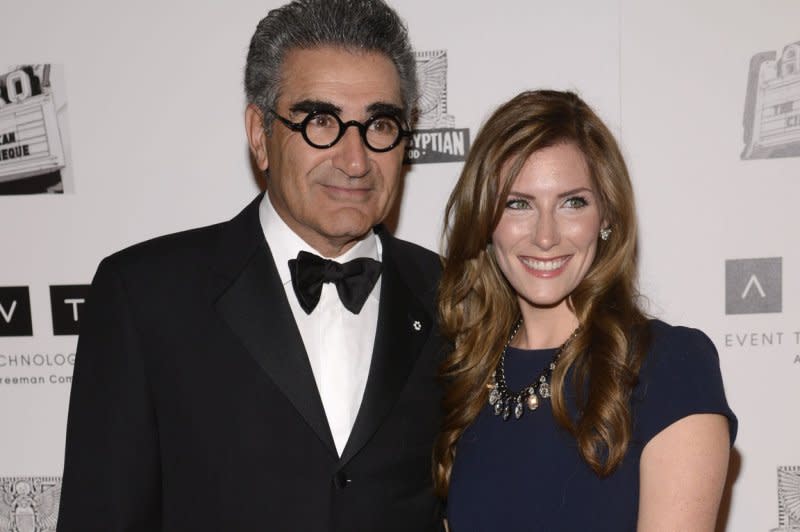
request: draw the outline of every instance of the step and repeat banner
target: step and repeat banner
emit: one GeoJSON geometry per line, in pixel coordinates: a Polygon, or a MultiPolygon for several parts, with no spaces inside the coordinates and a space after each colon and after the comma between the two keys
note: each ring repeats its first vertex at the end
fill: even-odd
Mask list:
{"type": "MultiPolygon", "coordinates": [[[[628,0],[509,0],[495,5],[487,2],[395,0],[391,2],[408,22],[422,83],[421,117],[406,155],[408,170],[399,205],[389,220],[397,235],[438,251],[444,205],[479,126],[494,107],[526,88],[574,89],[595,108],[620,139],[635,185],[641,228],[641,286],[653,316],[705,330],[717,345],[729,400],[741,423],[722,509],[720,531],[800,531],[800,252],[794,242],[800,233],[800,57],[800,5],[790,0],[734,4],[718,0],[645,3],[628,0]]],[[[42,532],[54,529],[57,515],[67,406],[78,331],[89,284],[99,260],[114,251],[153,236],[229,219],[260,191],[261,182],[251,167],[243,125],[243,66],[249,39],[259,19],[282,2],[245,0],[230,4],[181,1],[127,4],[80,0],[65,3],[28,2],[5,11],[0,19],[0,335],[0,532],[42,532]]]]}

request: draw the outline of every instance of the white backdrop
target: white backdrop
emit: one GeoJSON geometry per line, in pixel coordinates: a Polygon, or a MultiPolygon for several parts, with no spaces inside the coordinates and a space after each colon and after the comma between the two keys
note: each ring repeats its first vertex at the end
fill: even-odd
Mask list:
{"type": "MultiPolygon", "coordinates": [[[[508,0],[501,2],[394,0],[393,4],[407,21],[416,50],[447,52],[447,111],[458,129],[469,128],[472,138],[492,108],[525,88],[548,87],[577,90],[619,135],[635,184],[642,231],[642,287],[656,317],[705,329],[718,346],[729,400],[741,423],[723,515],[729,531],[747,532],[800,526],[800,509],[791,507],[791,489],[800,490],[800,347],[796,234],[800,160],[795,156],[743,159],[745,106],[752,56],[768,51],[780,58],[784,47],[800,39],[800,4],[787,0],[741,3],[683,0],[664,3],[623,0],[508,0]]],[[[231,218],[258,190],[249,162],[243,124],[242,70],[249,38],[258,20],[280,1],[240,0],[234,3],[148,0],[132,3],[79,0],[68,2],[26,2],[3,7],[0,29],[3,64],[53,63],[63,69],[62,93],[70,125],[62,124],[70,156],[66,194],[0,196],[0,417],[0,495],[11,501],[11,484],[28,481],[37,496],[58,482],[63,460],[64,430],[75,336],[53,334],[50,286],[88,284],[102,256],[152,236],[231,218]],[[12,298],[7,287],[28,287],[33,331],[30,336],[7,336],[12,298]]],[[[443,205],[462,165],[457,162],[410,166],[395,230],[399,236],[438,250],[443,205]]],[[[779,120],[791,125],[800,94],[786,77],[782,102],[758,104],[768,112],[781,103],[779,120]]]]}

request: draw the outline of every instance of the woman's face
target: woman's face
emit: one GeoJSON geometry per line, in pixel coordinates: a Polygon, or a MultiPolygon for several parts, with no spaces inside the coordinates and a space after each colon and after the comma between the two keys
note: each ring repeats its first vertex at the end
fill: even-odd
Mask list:
{"type": "Polygon", "coordinates": [[[512,185],[499,222],[492,236],[493,249],[498,265],[516,293],[522,307],[550,308],[565,304],[568,297],[588,272],[595,257],[597,242],[603,220],[597,194],[585,158],[580,150],[572,143],[562,143],[534,152],[526,161],[512,185]]]}

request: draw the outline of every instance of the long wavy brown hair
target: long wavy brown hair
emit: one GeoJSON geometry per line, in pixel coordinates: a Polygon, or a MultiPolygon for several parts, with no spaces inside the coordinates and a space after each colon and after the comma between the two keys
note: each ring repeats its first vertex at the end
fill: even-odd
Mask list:
{"type": "Polygon", "coordinates": [[[566,347],[552,377],[552,408],[556,421],[575,436],[582,456],[599,476],[610,475],[623,459],[631,437],[630,393],[637,381],[639,369],[649,342],[646,316],[639,306],[636,285],[637,255],[637,227],[632,188],[623,157],[612,134],[590,107],[574,93],[543,90],[523,92],[497,109],[479,131],[446,208],[444,234],[446,257],[440,289],[439,309],[443,333],[453,342],[453,351],[440,368],[445,387],[443,426],[434,449],[434,476],[437,493],[446,498],[458,439],[486,405],[489,383],[514,323],[519,319],[520,311],[516,294],[499,269],[489,244],[510,188],[526,160],[536,151],[562,143],[571,143],[578,147],[586,159],[604,218],[613,233],[607,241],[598,241],[596,257],[586,276],[569,296],[569,303],[581,326],[575,339],[566,347]],[[573,416],[567,410],[563,394],[568,374],[577,396],[577,414],[573,416]]]}

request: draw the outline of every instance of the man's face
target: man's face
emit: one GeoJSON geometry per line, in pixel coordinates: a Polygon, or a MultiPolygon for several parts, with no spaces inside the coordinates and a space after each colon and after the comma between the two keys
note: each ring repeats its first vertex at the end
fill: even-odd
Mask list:
{"type": "MultiPolygon", "coordinates": [[[[308,145],[300,132],[292,131],[277,119],[273,121],[270,134],[264,133],[256,110],[248,107],[247,126],[250,144],[259,167],[268,170],[267,191],[276,211],[292,230],[323,255],[331,257],[340,255],[386,217],[396,195],[402,167],[405,141],[389,152],[376,153],[366,147],[356,127],[349,127],[344,135],[332,148],[320,149],[308,145]]],[[[297,124],[313,110],[333,110],[344,122],[355,120],[363,122],[377,112],[402,108],[399,76],[393,62],[383,54],[372,52],[352,52],[337,47],[291,50],[285,57],[279,94],[275,112],[297,124]]]]}

